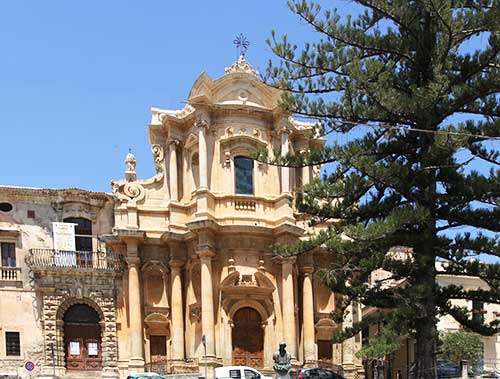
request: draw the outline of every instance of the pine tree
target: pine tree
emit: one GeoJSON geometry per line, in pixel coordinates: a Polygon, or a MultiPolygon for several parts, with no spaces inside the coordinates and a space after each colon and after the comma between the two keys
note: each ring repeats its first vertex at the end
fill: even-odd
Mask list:
{"type": "Polygon", "coordinates": [[[500,225],[500,104],[500,6],[498,1],[451,0],[352,0],[362,9],[358,14],[342,18],[336,10],[324,10],[316,4],[298,0],[289,2],[290,9],[316,33],[317,38],[300,48],[289,41],[286,35],[278,38],[274,32],[269,43],[278,59],[271,63],[266,78],[269,84],[285,90],[281,105],[292,114],[318,120],[322,134],[346,133],[350,142],[329,144],[326,148],[274,159],[274,163],[293,167],[330,163],[329,173],[305,188],[297,197],[297,207],[315,223],[329,226],[316,237],[278,251],[282,254],[301,254],[319,246],[336,256],[335,262],[324,276],[331,290],[343,295],[334,316],[340,322],[349,304],[356,302],[380,309],[376,316],[365,319],[336,335],[336,342],[351,337],[371,323],[383,322],[385,326],[380,339],[386,346],[390,335],[410,335],[416,339],[416,378],[435,378],[438,316],[450,315],[467,329],[487,336],[499,332],[498,322],[484,323],[471,317],[470,311],[453,303],[454,298],[500,304],[500,264],[484,262],[483,256],[500,257],[499,237],[500,225]],[[439,259],[448,263],[442,265],[443,274],[480,277],[490,286],[489,290],[467,290],[455,285],[441,287],[436,284],[436,263],[439,259]],[[366,283],[372,272],[381,269],[391,273],[390,277],[371,284],[366,283]],[[390,254],[391,247],[404,247],[412,254],[390,254]]]}

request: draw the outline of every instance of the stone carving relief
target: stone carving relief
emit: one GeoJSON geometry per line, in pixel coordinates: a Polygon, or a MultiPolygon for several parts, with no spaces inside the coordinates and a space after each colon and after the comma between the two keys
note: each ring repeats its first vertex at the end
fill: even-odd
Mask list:
{"type": "Polygon", "coordinates": [[[156,174],[153,178],[145,180],[137,180],[135,171],[136,165],[136,158],[130,153],[128,153],[125,161],[127,168],[125,175],[127,180],[111,181],[112,192],[115,197],[122,202],[138,202],[145,198],[145,188],[149,185],[153,184],[162,180],[165,174],[165,160],[163,147],[159,144],[153,144],[151,148],[153,156],[153,160],[155,165],[156,174]]]}
{"type": "Polygon", "coordinates": [[[195,303],[190,305],[189,306],[189,313],[191,322],[197,322],[201,321],[201,304],[195,303]]]}
{"type": "Polygon", "coordinates": [[[243,55],[240,55],[239,59],[230,66],[225,69],[225,74],[238,73],[245,73],[253,75],[257,77],[259,77],[259,72],[251,67],[251,66],[245,59],[243,55]]]}
{"type": "Polygon", "coordinates": [[[164,174],[164,151],[162,146],[158,144],[153,144],[151,148],[156,172],[155,178],[156,180],[160,180],[163,178],[164,174]]]}

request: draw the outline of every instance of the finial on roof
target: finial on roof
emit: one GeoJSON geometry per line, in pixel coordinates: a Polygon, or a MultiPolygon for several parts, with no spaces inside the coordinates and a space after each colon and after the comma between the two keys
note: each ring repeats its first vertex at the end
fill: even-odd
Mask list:
{"type": "Polygon", "coordinates": [[[125,159],[126,168],[125,175],[127,181],[133,181],[137,180],[136,171],[136,159],[134,155],[132,153],[130,147],[125,159]]]}
{"type": "Polygon", "coordinates": [[[259,77],[259,72],[251,67],[251,65],[245,60],[244,55],[240,55],[238,60],[232,64],[232,66],[226,68],[225,70],[225,74],[238,73],[245,73],[253,75],[257,77],[259,77]]]}

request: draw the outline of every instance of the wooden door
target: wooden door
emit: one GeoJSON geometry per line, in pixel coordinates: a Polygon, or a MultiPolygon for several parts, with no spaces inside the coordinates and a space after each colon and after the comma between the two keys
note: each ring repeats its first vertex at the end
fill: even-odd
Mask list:
{"type": "Polygon", "coordinates": [[[65,336],[66,358],[66,367],[70,370],[100,370],[102,367],[102,357],[100,335],[100,325],[66,325],[64,332],[65,336]]]}
{"type": "Polygon", "coordinates": [[[318,360],[330,362],[332,361],[333,353],[333,345],[331,341],[329,340],[319,340],[317,341],[318,351],[318,360]]]}
{"type": "Polygon", "coordinates": [[[258,312],[252,308],[246,307],[237,311],[233,318],[234,325],[232,331],[233,355],[233,365],[241,365],[259,368],[263,368],[263,357],[264,331],[262,327],[262,320],[258,312]]]}
{"type": "Polygon", "coordinates": [[[151,362],[165,361],[167,360],[166,343],[166,336],[158,335],[150,335],[150,350],[151,362]]]}

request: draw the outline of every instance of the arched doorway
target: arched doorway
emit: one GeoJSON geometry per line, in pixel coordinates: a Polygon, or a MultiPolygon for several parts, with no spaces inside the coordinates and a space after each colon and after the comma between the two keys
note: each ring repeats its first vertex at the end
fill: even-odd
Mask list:
{"type": "Polygon", "coordinates": [[[102,366],[101,331],[99,314],[92,308],[85,304],[75,304],[68,309],[64,315],[63,319],[64,323],[64,340],[66,363],[67,370],[100,370],[102,366]]]}
{"type": "Polygon", "coordinates": [[[234,325],[232,329],[233,355],[233,365],[244,365],[259,368],[263,368],[264,331],[262,327],[262,319],[260,315],[255,309],[248,307],[240,308],[234,315],[233,320],[234,325]]]}

